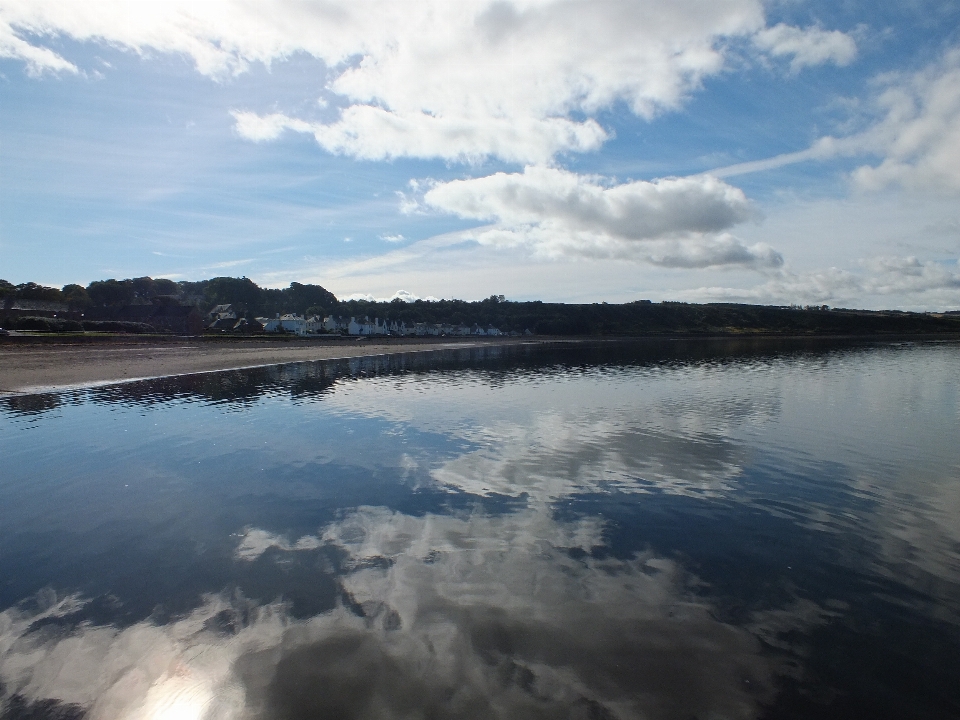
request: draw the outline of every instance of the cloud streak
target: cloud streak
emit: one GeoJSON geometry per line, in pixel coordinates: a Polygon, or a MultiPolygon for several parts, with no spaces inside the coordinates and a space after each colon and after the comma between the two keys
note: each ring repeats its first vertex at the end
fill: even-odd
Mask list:
{"type": "Polygon", "coordinates": [[[875,84],[880,90],[872,100],[876,120],[860,133],[843,137],[823,137],[804,150],[714,169],[709,174],[721,178],[775,169],[800,162],[828,160],[839,157],[876,156],[882,158],[878,165],[862,164],[850,174],[854,185],[860,189],[874,191],[893,186],[943,193],[960,192],[960,48],[946,52],[940,60],[914,74],[894,73],[878,78],[875,84]]]}

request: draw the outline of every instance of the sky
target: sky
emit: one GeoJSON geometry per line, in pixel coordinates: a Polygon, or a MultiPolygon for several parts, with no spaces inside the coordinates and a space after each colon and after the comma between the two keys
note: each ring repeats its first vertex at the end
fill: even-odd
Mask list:
{"type": "Polygon", "coordinates": [[[960,310],[960,0],[631,0],[368,0],[163,0],[0,0],[0,279],[56,285],[147,275],[182,280],[245,275],[265,287],[282,287],[293,281],[319,283],[340,297],[480,299],[498,293],[514,301],[625,302],[639,299],[960,310]]]}

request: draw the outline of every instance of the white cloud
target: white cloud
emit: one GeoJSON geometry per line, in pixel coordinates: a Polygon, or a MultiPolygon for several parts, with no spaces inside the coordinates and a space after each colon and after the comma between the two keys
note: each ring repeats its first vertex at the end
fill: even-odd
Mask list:
{"type": "Polygon", "coordinates": [[[377,107],[354,105],[342,111],[340,119],[334,123],[308,122],[276,113],[262,116],[246,111],[231,111],[236,120],[236,130],[243,137],[257,142],[276,139],[285,129],[312,134],[319,145],[331,153],[349,155],[364,160],[382,160],[400,157],[439,158],[472,162],[493,155],[509,161],[548,161],[560,149],[581,152],[598,149],[608,135],[595,121],[574,122],[563,118],[525,118],[511,119],[495,118],[441,117],[420,111],[403,115],[377,107]]]}
{"type": "Polygon", "coordinates": [[[960,301],[960,263],[949,265],[932,261],[921,261],[916,256],[900,257],[885,256],[869,260],[864,263],[869,273],[863,281],[865,293],[885,295],[907,293],[912,294],[948,290],[955,291],[956,298],[960,301]]]}
{"type": "Polygon", "coordinates": [[[401,289],[390,296],[384,297],[377,297],[372,294],[366,293],[353,293],[340,297],[340,301],[362,300],[372,302],[391,302],[394,300],[401,300],[405,302],[416,302],[417,300],[432,301],[436,301],[439,299],[430,295],[422,298],[411,292],[401,289]]]}
{"type": "Polygon", "coordinates": [[[960,47],[945,53],[941,60],[915,74],[888,74],[876,80],[881,92],[871,100],[878,119],[862,132],[844,137],[822,137],[806,149],[765,159],[736,164],[711,171],[718,178],[773,169],[800,162],[831,159],[836,157],[879,156],[884,159],[877,165],[862,165],[852,173],[852,181],[861,189],[874,191],[893,186],[952,194],[960,189],[960,47]]]}
{"type": "Polygon", "coordinates": [[[64,71],[76,74],[80,71],[76,66],[47,48],[32,45],[17,36],[13,28],[2,20],[4,16],[0,15],[0,57],[18,59],[26,63],[27,71],[31,76],[38,76],[46,72],[59,72],[64,71]]]}
{"type": "Polygon", "coordinates": [[[598,176],[586,176],[554,168],[527,166],[522,173],[499,173],[489,176],[437,184],[425,193],[424,200],[428,205],[469,219],[494,220],[509,226],[535,225],[553,221],[561,223],[572,231],[598,232],[624,240],[649,240],[689,232],[717,232],[750,218],[749,204],[743,192],[712,177],[674,178],[613,184],[598,176]]]}
{"type": "Polygon", "coordinates": [[[753,213],[743,192],[711,176],[672,178],[616,184],[597,176],[585,176],[555,168],[527,166],[522,173],[497,173],[492,176],[434,184],[423,196],[424,205],[468,219],[490,221],[494,224],[464,233],[482,244],[505,247],[527,245],[543,256],[621,257],[669,267],[705,267],[731,265],[754,267],[778,267],[783,259],[771,248],[761,243],[749,247],[723,231],[750,218],[753,213]]]}
{"type": "Polygon", "coordinates": [[[881,153],[885,157],[878,166],[860,166],[853,175],[856,184],[868,189],[878,189],[892,184],[927,190],[960,191],[960,49],[954,49],[946,54],[942,60],[921,72],[908,76],[890,76],[884,79],[882,92],[877,102],[886,113],[884,118],[862,136],[865,147],[881,153]]]}
{"type": "Polygon", "coordinates": [[[379,238],[387,242],[396,243],[404,241],[406,238],[402,234],[398,234],[392,235],[387,234],[385,235],[381,235],[379,238]]]}
{"type": "Polygon", "coordinates": [[[251,63],[269,64],[302,51],[324,62],[333,74],[325,90],[343,101],[339,119],[319,123],[278,113],[259,115],[243,108],[234,112],[238,133],[257,141],[275,139],[284,129],[311,133],[326,150],[372,160],[405,156],[470,161],[492,156],[514,162],[547,162],[560,153],[596,150],[609,136],[593,117],[600,110],[622,101],[644,119],[678,107],[706,78],[723,70],[725,39],[754,36],[767,53],[792,55],[794,65],[847,61],[852,41],[840,33],[780,26],[766,30],[761,0],[678,0],[668,3],[574,0],[479,0],[453,3],[435,0],[414,3],[372,2],[305,3],[282,0],[265,5],[234,0],[212,0],[208,2],[93,0],[65,4],[57,0],[1,0],[0,5],[0,54],[24,59],[33,72],[77,69],[35,38],[58,35],[127,48],[142,54],[155,51],[187,55],[202,74],[218,79],[246,71],[251,63]]]}
{"type": "Polygon", "coordinates": [[[913,256],[903,257],[885,256],[861,261],[864,271],[858,272],[833,267],[804,273],[781,272],[775,277],[753,288],[704,287],[679,294],[686,299],[697,301],[716,301],[721,300],[775,303],[846,303],[853,301],[861,306],[872,305],[870,298],[884,298],[895,297],[915,307],[926,307],[930,309],[960,309],[960,263],[944,263],[927,260],[922,261],[913,256]]]}
{"type": "Polygon", "coordinates": [[[804,67],[829,63],[844,66],[853,61],[857,52],[856,44],[850,36],[838,31],[826,31],[816,27],[804,29],[782,24],[761,30],[754,37],[754,42],[757,47],[775,57],[791,56],[791,71],[796,72],[804,67]]]}
{"type": "Polygon", "coordinates": [[[239,111],[230,111],[235,120],[235,129],[243,138],[257,142],[274,140],[286,129],[291,129],[303,132],[309,132],[312,126],[308,123],[290,118],[282,114],[277,113],[261,116],[255,113],[239,111]]]}

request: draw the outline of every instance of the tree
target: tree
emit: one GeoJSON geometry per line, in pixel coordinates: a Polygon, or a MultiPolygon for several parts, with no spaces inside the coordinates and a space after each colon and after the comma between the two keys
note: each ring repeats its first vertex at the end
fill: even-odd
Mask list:
{"type": "Polygon", "coordinates": [[[207,305],[211,307],[220,304],[232,304],[243,310],[257,311],[261,304],[261,289],[251,280],[247,278],[216,277],[208,281],[204,290],[204,297],[207,305]]]}
{"type": "Polygon", "coordinates": [[[71,308],[80,309],[88,307],[93,304],[85,288],[77,284],[67,284],[61,290],[63,299],[71,308]]]}
{"type": "Polygon", "coordinates": [[[120,281],[114,279],[110,279],[103,281],[93,281],[87,287],[87,294],[96,306],[121,306],[131,304],[135,296],[135,290],[131,279],[120,281]]]}
{"type": "Polygon", "coordinates": [[[316,308],[321,313],[330,308],[336,307],[338,303],[337,298],[322,286],[292,282],[287,290],[283,291],[285,308],[299,313],[305,313],[308,308],[316,308]]]}
{"type": "Polygon", "coordinates": [[[17,298],[26,300],[49,301],[57,302],[62,300],[62,295],[59,289],[51,287],[42,286],[32,282],[17,285],[15,290],[17,298]]]}
{"type": "Polygon", "coordinates": [[[136,299],[149,300],[155,293],[154,286],[154,282],[152,278],[148,276],[133,278],[130,282],[133,288],[136,299]]]}
{"type": "Polygon", "coordinates": [[[150,301],[159,296],[178,296],[181,294],[179,285],[173,281],[168,279],[154,279],[148,276],[131,279],[130,281],[134,289],[136,298],[145,301],[150,301]]]}
{"type": "Polygon", "coordinates": [[[154,287],[155,295],[170,296],[180,296],[180,289],[178,284],[172,280],[164,278],[154,279],[154,287]]]}

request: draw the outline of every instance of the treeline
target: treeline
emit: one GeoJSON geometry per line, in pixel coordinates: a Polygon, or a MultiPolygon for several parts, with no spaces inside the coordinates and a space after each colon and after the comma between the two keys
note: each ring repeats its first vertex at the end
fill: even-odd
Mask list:
{"type": "Polygon", "coordinates": [[[219,304],[232,304],[237,311],[250,317],[271,316],[277,313],[322,314],[334,310],[338,305],[337,297],[320,286],[293,282],[288,288],[280,289],[261,288],[248,278],[221,277],[195,282],[141,277],[121,280],[113,279],[92,282],[86,287],[72,283],[59,288],[42,286],[32,282],[16,285],[0,279],[0,299],[10,297],[22,300],[64,303],[72,310],[83,311],[90,308],[118,307],[167,303],[198,306],[204,312],[219,304]]]}
{"type": "Polygon", "coordinates": [[[785,334],[894,334],[960,332],[960,315],[835,309],[819,306],[802,308],[721,303],[714,304],[654,303],[644,300],[622,304],[572,304],[508,301],[501,295],[478,301],[449,300],[405,302],[340,301],[322,286],[294,283],[283,289],[261,288],[248,278],[220,277],[192,283],[144,277],[131,279],[95,281],[86,286],[67,285],[59,289],[28,283],[15,286],[0,279],[0,296],[67,303],[72,309],[166,303],[198,306],[203,313],[220,304],[230,304],[237,313],[249,317],[271,317],[276,314],[325,315],[378,318],[405,323],[408,327],[418,323],[495,327],[505,332],[529,330],[540,335],[604,335],[703,334],[746,332],[785,334]]]}
{"type": "Polygon", "coordinates": [[[490,326],[506,331],[529,329],[540,335],[598,335],[711,334],[741,332],[760,332],[780,334],[894,334],[960,332],[960,315],[936,315],[895,311],[873,311],[830,309],[825,306],[787,307],[723,303],[713,304],[695,304],[676,302],[653,303],[645,300],[622,304],[573,304],[505,301],[502,296],[493,296],[478,302],[455,300],[408,303],[398,300],[387,303],[352,301],[340,303],[345,315],[383,317],[405,321],[408,325],[414,322],[443,323],[490,326]]]}

